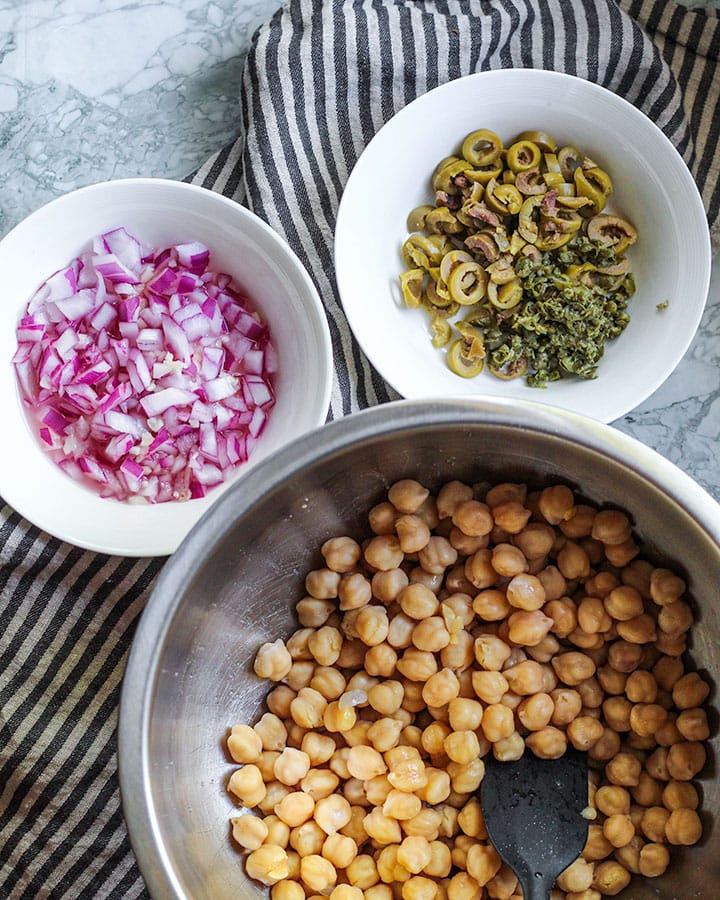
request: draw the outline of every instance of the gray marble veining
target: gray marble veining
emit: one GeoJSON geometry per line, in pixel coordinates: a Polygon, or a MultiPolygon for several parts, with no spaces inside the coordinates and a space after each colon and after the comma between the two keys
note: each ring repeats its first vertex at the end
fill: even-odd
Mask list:
{"type": "MultiPolygon", "coordinates": [[[[240,124],[238,101],[243,59],[254,28],[281,5],[277,0],[0,0],[0,236],[42,203],[77,187],[105,179],[134,176],[182,178],[237,135],[240,124]]],[[[673,460],[720,500],[720,468],[716,462],[720,439],[720,260],[715,261],[706,313],[693,344],[672,376],[642,405],[614,425],[673,460]]]]}

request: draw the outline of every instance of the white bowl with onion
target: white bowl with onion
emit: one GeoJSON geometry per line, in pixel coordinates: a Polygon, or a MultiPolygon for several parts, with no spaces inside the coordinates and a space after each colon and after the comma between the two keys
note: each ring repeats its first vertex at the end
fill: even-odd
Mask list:
{"type": "Polygon", "coordinates": [[[250,472],[256,462],[326,420],[332,380],[332,349],[324,309],[308,273],[283,239],[256,215],[222,195],[185,183],[160,179],[127,179],[91,185],[58,198],[30,215],[0,241],[0,272],[5,286],[0,351],[6,374],[0,381],[0,413],[5,423],[5,438],[0,444],[0,495],[38,527],[75,545],[110,554],[144,556],[171,554],[199,518],[232,482],[250,472]]]}

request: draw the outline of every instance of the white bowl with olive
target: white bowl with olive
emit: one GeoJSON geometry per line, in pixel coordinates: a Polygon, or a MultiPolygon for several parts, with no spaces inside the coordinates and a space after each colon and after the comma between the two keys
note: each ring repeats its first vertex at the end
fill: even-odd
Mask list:
{"type": "Polygon", "coordinates": [[[371,141],[351,174],[339,208],[335,246],[337,281],[346,316],[363,350],[384,378],[405,398],[491,395],[537,400],[610,422],[630,411],[657,389],[678,364],[696,332],[706,300],[710,269],[709,235],[701,199],[687,167],[669,140],[643,113],[607,89],[572,76],[539,70],[505,70],[471,75],[436,88],[405,107],[371,141]]]}

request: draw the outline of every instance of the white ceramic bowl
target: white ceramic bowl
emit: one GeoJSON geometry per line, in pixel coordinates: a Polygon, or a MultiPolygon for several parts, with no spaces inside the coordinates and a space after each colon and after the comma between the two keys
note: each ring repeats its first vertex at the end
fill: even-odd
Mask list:
{"type": "Polygon", "coordinates": [[[487,396],[535,400],[610,422],[629,412],[659,387],[680,361],[697,329],[707,296],[711,259],[708,228],[700,196],[691,175],[673,145],[649,119],[629,103],[602,87],[572,76],[541,70],[510,69],[471,75],[442,85],[413,101],[392,118],[371,141],[353,169],[340,204],[335,237],[336,274],[342,303],[351,327],[371,363],[400,394],[407,398],[487,396]],[[522,378],[503,382],[486,371],[469,381],[453,374],[446,365],[445,353],[430,344],[429,317],[421,310],[407,308],[401,299],[398,276],[405,268],[399,251],[407,235],[406,216],[416,205],[434,202],[430,179],[437,162],[458,150],[466,134],[481,127],[493,130],[506,142],[523,130],[545,130],[562,144],[575,144],[611,174],[614,190],[608,209],[628,218],[639,231],[639,240],[629,253],[638,289],[630,304],[631,323],[617,340],[608,343],[595,380],[568,378],[541,389],[527,387],[522,378]]]}
{"type": "Polygon", "coordinates": [[[304,267],[280,236],[249,210],[214,192],[181,182],[157,179],[129,179],[96,184],[58,198],[27,217],[0,242],[0,279],[5,300],[0,308],[0,353],[3,375],[0,379],[0,419],[3,423],[3,437],[0,441],[0,494],[15,509],[39,527],[64,540],[100,552],[132,556],[166,555],[173,552],[192,526],[226,488],[273,451],[326,420],[332,377],[332,350],[326,317],[316,290],[304,267]],[[225,484],[210,491],[204,499],[139,506],[102,498],[72,480],[49,458],[31,432],[22,406],[11,360],[16,347],[15,326],[30,297],[44,279],[85,250],[93,236],[121,225],[154,248],[196,239],[211,249],[211,268],[231,274],[246,291],[269,326],[280,366],[275,380],[276,402],[267,426],[250,459],[225,484]]]}

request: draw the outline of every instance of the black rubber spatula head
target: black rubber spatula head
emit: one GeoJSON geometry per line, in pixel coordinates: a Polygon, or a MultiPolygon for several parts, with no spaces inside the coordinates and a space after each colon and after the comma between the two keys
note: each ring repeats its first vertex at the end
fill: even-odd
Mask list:
{"type": "Polygon", "coordinates": [[[526,900],[548,900],[557,876],[579,856],[587,840],[588,820],[581,815],[588,805],[588,768],[586,754],[570,749],[558,760],[539,759],[528,750],[520,760],[500,763],[492,757],[486,758],[486,771],[481,787],[481,805],[488,835],[497,852],[518,877],[526,900]]]}

